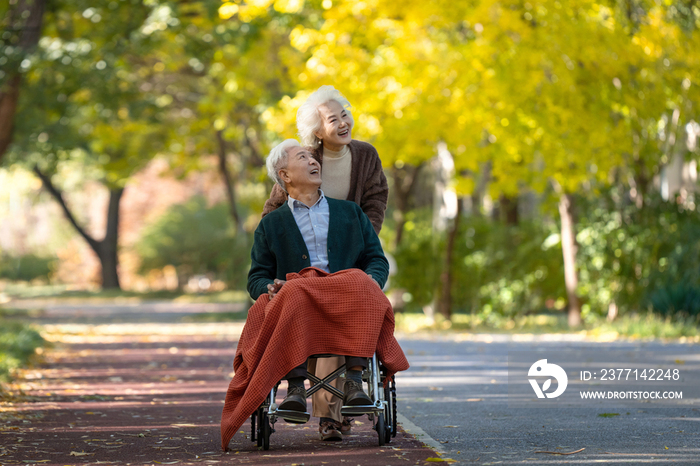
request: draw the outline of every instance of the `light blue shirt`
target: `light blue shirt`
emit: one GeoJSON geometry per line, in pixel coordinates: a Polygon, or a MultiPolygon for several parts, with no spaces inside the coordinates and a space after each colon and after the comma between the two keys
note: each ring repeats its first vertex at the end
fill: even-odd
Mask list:
{"type": "Polygon", "coordinates": [[[303,238],[309,253],[309,258],[312,266],[330,273],[327,246],[327,241],[329,225],[329,208],[328,203],[322,191],[319,188],[320,198],[312,207],[309,207],[302,202],[289,197],[288,204],[303,238]]]}

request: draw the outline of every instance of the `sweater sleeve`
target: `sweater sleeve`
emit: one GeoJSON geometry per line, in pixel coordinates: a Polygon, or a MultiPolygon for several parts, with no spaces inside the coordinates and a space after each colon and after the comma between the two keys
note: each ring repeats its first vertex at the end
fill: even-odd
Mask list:
{"type": "Polygon", "coordinates": [[[364,249],[360,261],[359,268],[376,280],[381,288],[383,288],[388,278],[389,270],[389,263],[385,256],[379,239],[368,216],[358,209],[357,213],[359,220],[364,241],[364,249]]]}
{"type": "Polygon", "coordinates": [[[389,189],[387,180],[382,167],[381,161],[376,150],[372,146],[372,151],[368,156],[371,161],[369,175],[364,183],[360,205],[362,209],[369,218],[376,233],[380,232],[384,219],[387,206],[389,189]]]}
{"type": "Polygon", "coordinates": [[[275,210],[285,203],[288,199],[287,194],[276,182],[271,192],[269,199],[265,203],[264,208],[262,214],[262,218],[266,215],[275,210]]]}
{"type": "Polygon", "coordinates": [[[251,252],[251,267],[248,275],[247,290],[253,300],[257,300],[260,295],[267,293],[267,285],[274,283],[276,268],[276,259],[274,254],[270,249],[266,236],[264,228],[260,224],[255,232],[254,239],[254,243],[251,252]]]}

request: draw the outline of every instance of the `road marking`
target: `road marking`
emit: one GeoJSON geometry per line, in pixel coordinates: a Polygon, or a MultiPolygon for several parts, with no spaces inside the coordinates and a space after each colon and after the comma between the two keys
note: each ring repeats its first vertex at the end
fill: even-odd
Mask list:
{"type": "Polygon", "coordinates": [[[445,454],[445,451],[442,445],[437,441],[431,437],[421,428],[410,421],[404,416],[397,413],[397,420],[402,426],[406,432],[410,433],[416,437],[416,439],[420,441],[438,453],[445,454]]]}

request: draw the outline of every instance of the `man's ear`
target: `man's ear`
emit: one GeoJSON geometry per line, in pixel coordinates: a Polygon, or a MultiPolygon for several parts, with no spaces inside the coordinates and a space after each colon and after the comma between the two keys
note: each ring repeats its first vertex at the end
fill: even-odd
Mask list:
{"type": "Polygon", "coordinates": [[[287,170],[285,169],[280,169],[278,172],[279,177],[285,182],[285,184],[289,183],[291,180],[287,173],[287,170]]]}

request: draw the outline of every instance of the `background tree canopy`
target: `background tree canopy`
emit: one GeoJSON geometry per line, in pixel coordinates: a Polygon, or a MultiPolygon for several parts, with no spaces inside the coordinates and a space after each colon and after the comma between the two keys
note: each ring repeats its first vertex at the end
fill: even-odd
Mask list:
{"type": "Polygon", "coordinates": [[[103,287],[119,287],[119,255],[131,249],[140,259],[140,273],[170,265],[193,274],[210,272],[243,289],[241,249],[245,250],[270,184],[263,169],[265,154],[278,140],[295,136],[295,110],[319,85],[332,84],[352,101],[355,120],[354,136],[376,146],[391,183],[391,199],[382,238],[399,265],[394,283],[411,306],[432,306],[449,317],[453,311],[509,315],[567,309],[572,326],[588,315],[635,311],[651,307],[665,313],[699,313],[695,304],[700,288],[697,266],[685,258],[697,253],[699,240],[696,203],[700,52],[700,6],[687,0],[466,1],[400,2],[333,0],[165,1],[155,0],[13,0],[0,6],[0,133],[2,164],[32,169],[100,260],[103,287]],[[119,245],[121,195],[155,158],[166,160],[173,177],[216,169],[227,200],[225,209],[194,199],[145,226],[139,244],[119,245]],[[88,232],[84,213],[66,201],[65,190],[79,191],[87,180],[98,180],[110,193],[104,239],[88,232]],[[66,173],[78,171],[81,183],[68,183],[66,173]],[[439,219],[442,199],[454,200],[439,219]],[[198,228],[187,232],[187,222],[198,222],[198,228]],[[221,222],[220,215],[230,216],[231,224],[221,222]]]}

